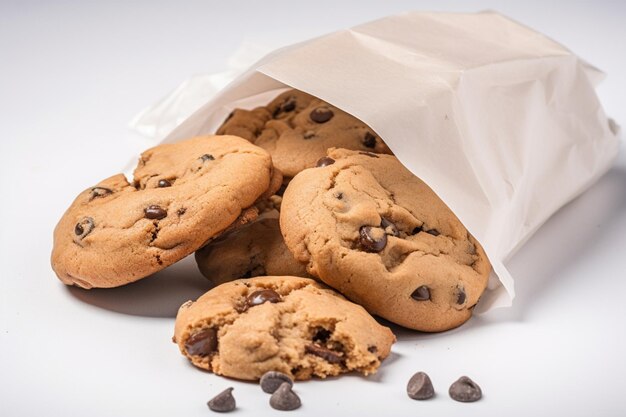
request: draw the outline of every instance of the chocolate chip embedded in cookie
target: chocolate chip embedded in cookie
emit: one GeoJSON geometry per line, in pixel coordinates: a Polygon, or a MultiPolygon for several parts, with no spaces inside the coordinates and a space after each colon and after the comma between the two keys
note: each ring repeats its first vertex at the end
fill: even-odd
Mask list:
{"type": "Polygon", "coordinates": [[[218,130],[218,134],[232,134],[241,136],[264,148],[271,154],[275,166],[281,170],[286,177],[292,177],[304,169],[315,166],[319,158],[325,156],[328,148],[334,147],[383,153],[392,153],[371,128],[351,115],[334,106],[301,91],[290,90],[277,97],[266,106],[249,111],[239,109],[234,111],[218,130]]]}
{"type": "Polygon", "coordinates": [[[277,217],[266,217],[239,228],[210,243],[195,253],[195,258],[199,268],[203,275],[216,285],[242,278],[248,278],[263,275],[275,275],[308,276],[305,266],[297,261],[286,247],[279,228],[279,222],[277,217]]]}
{"type": "Polygon", "coordinates": [[[253,220],[258,212],[254,205],[259,197],[275,192],[282,182],[282,175],[272,167],[271,158],[267,152],[243,139],[232,136],[217,137],[199,137],[177,143],[158,146],[144,152],[135,171],[132,185],[121,173],[109,178],[81,193],[62,217],[55,230],[52,257],[52,265],[59,278],[66,284],[85,288],[120,286],[137,280],[164,268],[190,254],[227,229],[253,220]]]}
{"type": "Polygon", "coordinates": [[[257,380],[269,371],[281,372],[290,378],[301,380],[315,376],[324,377],[352,371],[368,374],[376,372],[382,360],[387,357],[395,338],[389,329],[377,323],[362,307],[350,302],[332,290],[310,279],[294,277],[260,277],[233,281],[216,287],[199,298],[196,302],[183,304],[177,314],[174,338],[183,354],[196,366],[224,376],[247,380],[257,380]]]}
{"type": "Polygon", "coordinates": [[[470,318],[473,308],[485,288],[491,267],[482,248],[449,209],[427,185],[405,168],[394,156],[335,149],[315,168],[305,170],[292,179],[281,204],[280,226],[287,246],[299,261],[306,264],[309,272],[371,312],[403,326],[424,331],[440,331],[456,327],[470,318]]]}

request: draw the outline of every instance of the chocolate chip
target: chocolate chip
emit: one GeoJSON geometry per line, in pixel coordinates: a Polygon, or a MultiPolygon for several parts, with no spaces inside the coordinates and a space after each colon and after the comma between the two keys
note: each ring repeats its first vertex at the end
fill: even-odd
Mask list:
{"type": "Polygon", "coordinates": [[[232,394],[233,388],[229,387],[217,395],[207,403],[208,407],[213,411],[218,412],[228,412],[233,411],[236,407],[236,403],[235,399],[232,394]]]}
{"type": "Polygon", "coordinates": [[[400,234],[395,224],[387,219],[383,217],[382,219],[381,217],[381,227],[385,230],[386,234],[391,235],[396,237],[400,234]]]}
{"type": "Polygon", "coordinates": [[[423,230],[421,226],[419,226],[415,227],[412,231],[412,235],[418,234],[419,233],[423,231],[421,230],[423,230]]]}
{"type": "Polygon", "coordinates": [[[334,197],[338,199],[338,200],[342,200],[344,196],[345,195],[341,192],[336,192],[334,195],[334,197]]]}
{"type": "Polygon", "coordinates": [[[323,167],[334,164],[335,162],[335,160],[329,157],[323,157],[319,159],[316,164],[316,167],[323,167]]]}
{"type": "Polygon", "coordinates": [[[285,411],[289,411],[297,409],[301,406],[301,401],[299,397],[292,391],[292,386],[288,383],[284,381],[279,387],[272,395],[269,402],[271,407],[277,410],[285,411]]]}
{"type": "Polygon", "coordinates": [[[371,152],[359,152],[359,154],[367,156],[374,158],[378,158],[380,157],[376,154],[371,152]]]}
{"type": "Polygon", "coordinates": [[[371,148],[375,148],[376,144],[376,136],[369,132],[366,132],[365,137],[364,135],[363,145],[366,147],[371,148]]]}
{"type": "Polygon", "coordinates": [[[322,358],[323,359],[332,364],[338,364],[342,362],[342,356],[337,352],[331,350],[318,344],[314,343],[315,344],[310,344],[305,346],[305,352],[322,358]]]}
{"type": "Polygon", "coordinates": [[[215,158],[210,154],[203,154],[199,159],[203,162],[205,162],[211,160],[215,160],[215,158]]]}
{"type": "Polygon", "coordinates": [[[416,372],[410,379],[407,385],[407,393],[410,398],[417,400],[424,400],[432,398],[435,394],[433,385],[431,380],[427,374],[423,372],[416,372]]]}
{"type": "Polygon", "coordinates": [[[449,390],[449,394],[451,398],[457,401],[462,402],[474,402],[479,400],[482,396],[482,392],[480,387],[476,383],[466,376],[462,376],[450,386],[449,390]]]}
{"type": "Polygon", "coordinates": [[[293,380],[287,375],[281,372],[273,371],[269,371],[262,376],[260,380],[260,384],[263,391],[267,393],[273,393],[284,383],[286,383],[293,387],[293,380]]]}
{"type": "Polygon", "coordinates": [[[295,99],[291,98],[289,99],[281,105],[281,109],[280,107],[281,112],[288,112],[293,111],[296,107],[296,103],[295,99]]]}
{"type": "Polygon", "coordinates": [[[430,291],[428,287],[424,285],[419,287],[411,294],[412,298],[417,301],[426,301],[430,300],[430,291]]]}
{"type": "Polygon", "coordinates": [[[146,218],[150,219],[159,220],[165,218],[167,215],[167,211],[157,205],[152,205],[144,209],[144,213],[146,218]]]}
{"type": "Polygon", "coordinates": [[[90,197],[89,201],[90,201],[96,198],[104,197],[108,195],[112,194],[113,190],[103,187],[92,187],[90,197]]]}
{"type": "Polygon", "coordinates": [[[269,289],[265,289],[263,290],[259,290],[252,293],[248,296],[246,300],[246,304],[248,307],[252,307],[263,304],[263,303],[268,302],[273,303],[277,303],[281,301],[281,297],[276,291],[269,289]]]}
{"type": "Polygon", "coordinates": [[[368,352],[372,353],[376,353],[378,350],[377,346],[373,345],[369,345],[367,349],[368,351],[368,352]]]}
{"type": "Polygon", "coordinates": [[[185,343],[185,349],[189,355],[207,356],[217,350],[217,333],[215,329],[211,328],[206,328],[190,336],[185,343]]]}
{"type": "Polygon", "coordinates": [[[466,294],[463,288],[462,287],[458,287],[457,289],[456,300],[457,304],[459,304],[460,305],[465,303],[466,299],[466,294]]]}
{"type": "Polygon", "coordinates": [[[425,232],[434,236],[436,236],[440,235],[440,232],[435,229],[430,229],[432,230],[428,230],[425,232]]]}
{"type": "Polygon", "coordinates": [[[333,111],[327,108],[323,107],[319,107],[310,112],[310,118],[313,122],[320,123],[324,123],[330,120],[334,115],[333,111]]]}
{"type": "Polygon", "coordinates": [[[162,179],[158,181],[158,187],[161,188],[169,187],[172,185],[170,181],[165,179],[162,179]]]}
{"type": "Polygon", "coordinates": [[[328,330],[323,328],[319,328],[313,336],[312,339],[315,342],[319,342],[326,343],[330,337],[332,332],[328,330]]]}
{"type": "Polygon", "coordinates": [[[181,216],[186,213],[186,208],[182,207],[177,210],[177,215],[180,216],[181,216]]]}
{"type": "Polygon", "coordinates": [[[93,218],[89,217],[83,217],[75,226],[74,232],[78,239],[81,240],[87,236],[93,229],[95,225],[93,218]]]}
{"type": "Polygon", "coordinates": [[[387,243],[387,235],[379,228],[374,228],[370,226],[362,226],[359,231],[360,237],[360,244],[361,248],[368,252],[378,252],[382,251],[385,247],[387,243]]]}

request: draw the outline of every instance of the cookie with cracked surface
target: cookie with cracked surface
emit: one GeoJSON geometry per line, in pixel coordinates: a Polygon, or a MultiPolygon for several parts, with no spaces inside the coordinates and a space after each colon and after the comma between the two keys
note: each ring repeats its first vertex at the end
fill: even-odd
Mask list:
{"type": "Polygon", "coordinates": [[[222,236],[194,253],[199,268],[203,275],[216,285],[242,278],[247,278],[266,275],[287,275],[303,277],[308,276],[305,266],[297,261],[286,247],[279,227],[278,212],[274,211],[266,216],[222,236]]]}
{"type": "Polygon", "coordinates": [[[281,170],[286,177],[292,177],[305,168],[313,167],[319,158],[325,156],[328,148],[334,147],[383,153],[392,153],[383,141],[363,122],[336,107],[313,96],[297,90],[290,90],[277,97],[265,107],[260,107],[250,111],[237,108],[218,130],[218,134],[234,134],[246,138],[269,152],[276,167],[281,170]]]}
{"type": "Polygon", "coordinates": [[[130,283],[160,270],[192,253],[225,230],[255,219],[258,211],[253,205],[259,197],[273,193],[272,186],[280,186],[281,180],[276,180],[269,153],[245,140],[234,136],[194,138],[173,144],[165,144],[150,149],[143,153],[135,170],[133,184],[129,183],[123,174],[115,175],[84,191],[77,197],[56,226],[51,260],[53,269],[63,283],[87,288],[96,287],[114,287],[130,283]]]}
{"type": "Polygon", "coordinates": [[[424,331],[443,331],[460,325],[470,318],[473,308],[486,286],[491,266],[482,248],[451,211],[426,184],[401,165],[394,156],[371,154],[340,149],[331,150],[316,168],[305,170],[293,178],[283,197],[281,208],[280,225],[287,246],[299,261],[307,263],[308,272],[375,314],[406,327],[424,331]]]}
{"type": "Polygon", "coordinates": [[[388,356],[395,337],[390,329],[379,324],[361,307],[347,300],[338,293],[311,279],[295,277],[258,277],[229,282],[210,290],[195,302],[189,301],[182,305],[177,314],[174,339],[183,355],[187,356],[195,366],[222,375],[244,380],[257,380],[268,371],[277,371],[299,380],[337,375],[344,372],[357,371],[366,375],[376,372],[382,360],[388,356]]]}

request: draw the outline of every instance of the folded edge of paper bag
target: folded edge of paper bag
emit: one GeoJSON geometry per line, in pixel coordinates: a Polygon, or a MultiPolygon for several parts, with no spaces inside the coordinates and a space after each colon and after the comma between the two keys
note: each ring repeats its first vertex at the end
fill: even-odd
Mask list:
{"type": "Polygon", "coordinates": [[[617,154],[618,140],[612,132],[594,90],[591,67],[556,42],[499,14],[490,12],[474,14],[436,13],[407,13],[382,19],[276,51],[264,58],[178,127],[165,141],[173,141],[197,134],[214,132],[233,107],[247,107],[269,101],[277,89],[288,86],[308,92],[360,118],[382,137],[406,167],[423,180],[440,196],[484,247],[494,268],[488,288],[480,302],[479,311],[509,305],[514,296],[513,279],[504,264],[514,251],[556,211],[581,192],[607,170],[617,154]]]}

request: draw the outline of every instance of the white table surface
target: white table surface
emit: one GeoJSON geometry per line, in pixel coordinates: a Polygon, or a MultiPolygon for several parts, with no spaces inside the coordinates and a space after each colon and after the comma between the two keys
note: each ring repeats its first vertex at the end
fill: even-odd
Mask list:
{"type": "MultiPolygon", "coordinates": [[[[299,2],[291,1],[229,2],[115,2],[77,1],[0,2],[0,312],[0,416],[196,416],[211,414],[204,403],[222,389],[234,385],[239,408],[235,415],[277,415],[256,384],[233,381],[193,369],[171,343],[175,313],[180,303],[201,294],[206,286],[190,258],[156,276],[122,288],[86,291],[65,287],[55,277],[49,265],[53,227],[78,191],[118,171],[129,159],[147,146],[147,141],[128,131],[127,123],[140,109],[160,98],[192,74],[225,70],[227,58],[244,39],[271,45],[286,44],[390,14],[412,9],[474,11],[494,8],[554,38],[609,74],[598,91],[608,115],[626,125],[626,2],[429,2],[417,1],[299,2]]],[[[516,280],[517,296],[514,306],[475,317],[457,331],[428,335],[397,329],[398,342],[377,375],[366,379],[355,375],[296,384],[304,405],[294,415],[563,416],[626,416],[626,157],[623,145],[617,164],[586,193],[556,213],[508,264],[516,280]],[[449,384],[465,373],[482,385],[485,398],[474,404],[455,403],[446,395],[449,384]],[[427,402],[411,401],[405,394],[406,381],[419,369],[429,373],[439,395],[427,402]]]]}

